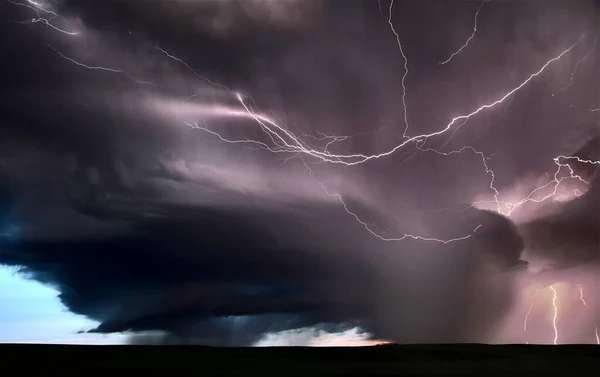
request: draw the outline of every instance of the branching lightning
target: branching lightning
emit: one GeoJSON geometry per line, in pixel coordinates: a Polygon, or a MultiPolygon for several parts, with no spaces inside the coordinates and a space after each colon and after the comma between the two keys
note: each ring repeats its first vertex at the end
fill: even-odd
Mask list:
{"type": "Polygon", "coordinates": [[[477,20],[484,3],[491,0],[483,0],[477,10],[475,14],[474,21],[474,25],[472,33],[470,36],[462,46],[448,57],[447,60],[438,62],[440,65],[444,65],[448,63],[457,55],[464,49],[466,48],[471,41],[475,36],[477,31],[477,20]]]}
{"type": "MultiPolygon", "coordinates": [[[[549,286],[552,293],[553,319],[552,320],[554,335],[553,343],[555,346],[558,342],[559,333],[558,332],[559,309],[558,302],[558,294],[556,290],[553,285],[549,286]]],[[[540,290],[537,288],[535,294],[531,297],[531,301],[527,312],[524,319],[523,326],[523,331],[527,333],[527,328],[528,320],[533,308],[536,296],[539,294],[540,290]]],[[[577,284],[579,292],[579,299],[584,307],[587,307],[587,302],[585,301],[583,288],[581,284],[577,284]]],[[[595,328],[595,332],[596,344],[600,345],[600,336],[598,332],[598,326],[596,323],[595,328]]],[[[525,341],[526,345],[530,342],[525,341]]]]}
{"type": "Polygon", "coordinates": [[[308,148],[294,135],[282,126],[269,119],[261,118],[257,116],[253,111],[245,102],[240,94],[236,94],[237,99],[252,118],[260,125],[263,130],[268,130],[269,133],[281,135],[279,138],[282,143],[279,148],[287,149],[290,153],[300,153],[307,154],[324,161],[335,164],[343,164],[349,166],[361,164],[371,160],[383,158],[392,154],[409,144],[415,142],[441,135],[451,130],[457,121],[467,120],[485,110],[504,102],[508,98],[526,85],[536,77],[543,73],[548,66],[561,58],[568,53],[578,44],[585,35],[581,35],[575,43],[555,57],[549,60],[537,71],[531,74],[517,86],[495,101],[482,105],[475,110],[467,114],[456,116],[442,129],[431,133],[412,136],[389,150],[378,154],[369,155],[359,154],[335,154],[308,148]]]}
{"type": "MultiPolygon", "coordinates": [[[[450,130],[460,121],[464,124],[471,118],[483,111],[502,103],[542,73],[551,64],[560,59],[578,45],[585,34],[579,37],[577,41],[558,55],[549,60],[538,70],[530,75],[517,86],[495,101],[482,105],[470,113],[454,117],[445,127],[438,131],[410,137],[405,136],[409,126],[406,102],[406,88],[405,81],[408,74],[408,61],[401,43],[399,35],[395,29],[392,20],[394,0],[391,0],[387,21],[394,35],[404,61],[404,74],[402,80],[402,95],[405,123],[404,135],[405,140],[388,151],[373,155],[355,154],[336,154],[329,152],[328,148],[331,144],[348,138],[340,136],[327,136],[330,140],[323,150],[312,149],[307,143],[291,132],[287,128],[268,117],[256,113],[240,93],[235,93],[223,85],[214,82],[199,74],[186,62],[157,46],[154,47],[171,59],[176,61],[184,66],[202,80],[225,89],[234,95],[248,116],[255,121],[271,141],[272,145],[253,139],[229,139],[210,129],[205,125],[200,127],[197,123],[183,122],[189,127],[200,129],[211,134],[228,143],[250,143],[274,153],[289,153],[294,157],[300,154],[308,155],[324,162],[349,166],[361,164],[371,160],[388,156],[392,154],[411,143],[416,143],[417,151],[430,151],[445,155],[459,153],[465,150],[470,150],[481,157],[486,173],[491,177],[490,188],[494,193],[494,197],[498,212],[509,214],[523,202],[534,201],[531,196],[543,187],[535,190],[526,198],[517,204],[507,203],[502,203],[498,200],[499,192],[493,185],[495,177],[494,172],[488,167],[485,155],[472,147],[467,146],[457,151],[443,152],[431,149],[422,149],[419,144],[430,138],[444,134],[450,130]],[[507,212],[501,211],[501,203],[508,208],[507,212]]],[[[77,61],[65,55],[53,47],[48,45],[62,58],[83,68],[122,74],[137,83],[155,85],[151,82],[138,80],[124,70],[99,66],[92,66],[77,61]]],[[[332,194],[326,190],[328,195],[337,197],[343,205],[347,212],[360,222],[372,234],[383,240],[402,240],[408,237],[417,239],[443,241],[423,237],[406,235],[396,239],[388,239],[376,234],[354,213],[350,211],[339,194],[332,194]]],[[[19,3],[20,5],[37,8],[46,11],[38,4],[30,1],[30,5],[19,3]]],[[[485,2],[483,1],[477,11],[476,18],[485,2]]],[[[559,167],[568,165],[558,163],[558,157],[555,161],[559,167]]],[[[554,182],[560,183],[556,172],[554,182]]],[[[575,177],[572,169],[571,176],[575,177]]],[[[477,31],[475,26],[473,35],[477,31]]]]}
{"type": "Polygon", "coordinates": [[[357,137],[357,136],[366,134],[366,132],[360,132],[350,135],[344,135],[340,136],[334,135],[328,135],[319,131],[316,131],[317,136],[312,135],[303,133],[302,136],[316,140],[321,142],[326,141],[326,142],[322,150],[325,152],[329,152],[328,150],[330,146],[336,143],[342,142],[357,137]]]}
{"type": "MultiPolygon", "coordinates": [[[[267,117],[255,113],[245,102],[241,94],[236,93],[236,97],[248,115],[258,123],[261,128],[269,137],[275,146],[271,147],[262,142],[251,139],[232,140],[227,139],[213,131],[209,131],[207,127],[199,127],[196,123],[194,127],[208,131],[222,140],[232,143],[247,143],[256,144],[263,148],[276,153],[286,152],[296,154],[306,154],[326,162],[351,166],[363,163],[371,159],[384,157],[393,153],[411,142],[417,142],[417,150],[425,151],[418,144],[429,137],[439,135],[448,131],[457,120],[467,120],[481,111],[501,103],[524,86],[535,77],[540,74],[553,62],[559,59],[567,53],[578,44],[583,36],[574,44],[557,56],[549,60],[539,70],[532,74],[518,86],[493,103],[484,105],[469,114],[456,117],[441,131],[412,137],[387,152],[369,156],[361,154],[346,155],[342,154],[334,154],[327,151],[327,147],[321,151],[313,149],[284,127],[267,117]]],[[[491,177],[490,188],[494,193],[494,197],[498,212],[509,215],[518,207],[529,200],[539,202],[545,200],[555,194],[560,183],[565,178],[557,178],[561,168],[565,167],[569,168],[572,178],[582,178],[575,175],[568,165],[560,163],[560,158],[567,159],[571,157],[560,156],[554,159],[558,167],[553,181],[533,191],[525,198],[517,203],[501,202],[498,198],[500,194],[493,184],[495,179],[494,172],[488,167],[485,155],[472,147],[467,146],[457,151],[443,152],[431,149],[426,150],[445,155],[459,153],[465,150],[469,150],[481,156],[486,173],[491,177]],[[552,182],[556,183],[553,192],[541,199],[534,199],[533,195],[544,188],[550,186],[552,182]],[[502,210],[501,205],[505,206],[507,210],[502,210]]],[[[354,213],[350,211],[339,194],[332,194],[327,191],[328,196],[336,196],[344,206],[347,212],[360,222],[372,234],[383,240],[404,240],[408,235],[395,239],[388,239],[376,234],[354,213]]],[[[332,141],[339,141],[341,137],[332,136],[332,141]]]]}
{"type": "MultiPolygon", "coordinates": [[[[557,166],[557,170],[555,172],[551,181],[533,190],[524,198],[517,202],[509,202],[499,201],[496,194],[494,203],[499,206],[502,205],[505,211],[499,209],[498,212],[503,214],[509,216],[519,207],[524,204],[530,202],[541,203],[551,198],[557,194],[560,184],[566,179],[574,179],[589,185],[589,182],[580,176],[576,174],[568,163],[561,162],[561,160],[575,160],[580,163],[598,165],[600,161],[592,160],[585,160],[575,156],[567,156],[561,155],[554,158],[554,162],[557,166]],[[553,191],[539,198],[535,198],[535,194],[551,186],[553,191]],[[559,175],[564,168],[567,168],[569,172],[569,176],[559,177],[559,175]]],[[[488,203],[491,203],[488,201],[477,201],[473,205],[488,203]]]]}
{"type": "MultiPolygon", "coordinates": [[[[273,153],[292,153],[294,158],[297,154],[306,154],[324,162],[354,166],[375,159],[387,156],[397,151],[411,142],[416,142],[418,150],[425,151],[418,144],[426,139],[445,133],[459,120],[467,121],[472,117],[480,112],[503,102],[544,71],[549,65],[569,52],[578,44],[585,35],[582,35],[575,43],[555,57],[546,62],[540,69],[532,74],[518,86],[514,88],[499,99],[489,104],[483,105],[471,113],[453,118],[451,122],[441,131],[411,137],[387,152],[373,155],[355,154],[335,154],[328,151],[328,146],[337,141],[345,140],[345,137],[337,136],[326,136],[332,139],[323,150],[317,150],[310,147],[301,139],[288,130],[285,126],[281,125],[270,118],[256,113],[245,101],[240,93],[235,93],[236,98],[249,116],[257,122],[261,129],[269,138],[274,146],[270,146],[263,142],[252,139],[228,139],[204,126],[199,126],[195,123],[184,122],[187,126],[203,130],[217,137],[223,141],[231,143],[248,143],[256,145],[273,153]]],[[[459,153],[465,150],[469,150],[481,156],[486,173],[491,177],[490,188],[494,193],[494,197],[498,212],[510,215],[514,209],[528,201],[543,201],[555,194],[559,183],[563,180],[558,178],[561,167],[565,166],[571,168],[565,164],[560,164],[559,159],[567,157],[563,156],[556,157],[555,162],[560,167],[555,174],[555,179],[546,185],[536,189],[524,199],[517,203],[511,203],[501,202],[498,198],[500,194],[493,184],[495,178],[494,173],[486,163],[487,157],[472,147],[467,146],[457,151],[443,152],[431,149],[426,150],[445,155],[459,153]],[[540,190],[551,185],[553,181],[556,185],[553,193],[541,199],[534,199],[533,195],[540,190]],[[501,209],[502,205],[506,207],[505,211],[501,209]]],[[[336,196],[343,205],[346,211],[358,221],[373,235],[383,240],[390,241],[394,240],[399,241],[411,236],[407,235],[396,239],[382,237],[374,232],[354,213],[350,211],[339,194],[333,194],[326,190],[328,196],[336,196]]],[[[181,63],[202,79],[207,80],[203,77],[198,75],[187,63],[163,50],[159,49],[169,57],[181,63]]],[[[388,20],[399,43],[399,37],[391,22],[392,1],[390,5],[390,16],[388,20]]],[[[571,169],[571,178],[577,178],[574,174],[571,169]]],[[[410,237],[417,239],[426,239],[422,237],[410,237]]]]}

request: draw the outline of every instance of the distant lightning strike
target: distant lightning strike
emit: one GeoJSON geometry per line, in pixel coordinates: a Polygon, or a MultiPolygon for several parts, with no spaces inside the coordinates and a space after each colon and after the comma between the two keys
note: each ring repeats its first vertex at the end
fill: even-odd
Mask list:
{"type": "MultiPolygon", "coordinates": [[[[554,335],[553,344],[557,346],[558,340],[558,328],[557,324],[559,319],[558,315],[559,311],[558,302],[558,295],[556,290],[553,285],[549,286],[549,287],[552,292],[553,319],[552,322],[554,331],[554,335]]],[[[525,317],[523,324],[523,331],[527,333],[527,325],[529,316],[533,308],[535,299],[541,290],[537,289],[534,295],[532,296],[530,305],[525,317]]],[[[583,305],[583,306],[587,307],[587,304],[584,298],[584,293],[582,285],[578,284],[577,286],[579,290],[579,298],[583,305]]],[[[600,345],[600,336],[597,323],[595,329],[596,344],[600,345]]],[[[524,343],[529,344],[529,342],[527,341],[524,343]]]]}
{"type": "Polygon", "coordinates": [[[533,308],[535,301],[536,296],[539,294],[539,290],[538,288],[533,296],[532,296],[530,305],[528,310],[525,316],[523,324],[523,328],[524,332],[527,332],[527,325],[529,316],[533,308]]]}
{"type": "MultiPolygon", "coordinates": [[[[580,294],[579,298],[583,305],[587,307],[586,300],[585,302],[583,288],[580,283],[578,286],[580,294]]],[[[596,323],[595,328],[595,332],[594,332],[596,340],[596,344],[599,345],[600,345],[600,336],[598,328],[598,326],[596,323]]]]}
{"type": "Polygon", "coordinates": [[[583,287],[579,284],[578,285],[578,286],[580,294],[580,301],[582,302],[583,306],[587,306],[584,297],[583,287]]]}
{"type": "Polygon", "coordinates": [[[558,336],[558,330],[557,326],[558,316],[558,306],[557,301],[558,301],[556,289],[552,286],[550,286],[550,290],[551,289],[553,293],[553,297],[552,302],[554,310],[553,320],[554,336],[553,344],[557,346],[558,336]]]}
{"type": "Polygon", "coordinates": [[[480,5],[475,14],[474,21],[474,25],[472,33],[470,36],[462,46],[448,57],[447,60],[439,62],[440,65],[444,65],[448,63],[457,55],[464,49],[466,48],[471,41],[475,36],[477,31],[477,20],[480,12],[485,2],[490,1],[488,0],[483,0],[480,5]]]}

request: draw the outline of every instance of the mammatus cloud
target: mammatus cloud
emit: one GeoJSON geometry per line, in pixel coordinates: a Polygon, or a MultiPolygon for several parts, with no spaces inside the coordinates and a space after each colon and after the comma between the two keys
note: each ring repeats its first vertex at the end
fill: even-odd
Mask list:
{"type": "Polygon", "coordinates": [[[6,86],[0,156],[4,222],[12,224],[11,237],[2,237],[0,263],[21,267],[30,278],[58,287],[63,305],[100,323],[93,333],[161,331],[163,335],[132,338],[132,342],[196,343],[216,345],[252,345],[277,334],[310,345],[311,339],[289,335],[310,328],[322,335],[363,329],[373,338],[402,342],[591,342],[598,319],[597,262],[597,153],[594,149],[600,102],[597,89],[597,11],[592,2],[532,4],[495,1],[480,4],[436,3],[436,7],[408,3],[289,1],[167,2],[143,6],[138,2],[35,2],[16,0],[1,4],[8,20],[1,35],[20,34],[18,46],[5,37],[0,41],[11,63],[2,73],[6,86]],[[573,315],[581,316],[577,323],[565,322],[573,315]]]}

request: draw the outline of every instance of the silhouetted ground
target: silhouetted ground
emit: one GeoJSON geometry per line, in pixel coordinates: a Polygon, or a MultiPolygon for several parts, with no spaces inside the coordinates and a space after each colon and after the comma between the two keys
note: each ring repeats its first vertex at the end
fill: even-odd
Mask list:
{"type": "Polygon", "coordinates": [[[498,346],[476,345],[426,345],[408,346],[388,345],[369,347],[343,348],[303,348],[299,347],[255,348],[219,348],[188,346],[86,346],[40,345],[0,345],[0,358],[3,370],[9,375],[34,373],[44,375],[108,376],[100,373],[133,373],[168,376],[192,375],[203,376],[386,376],[394,375],[409,376],[441,375],[468,376],[564,376],[597,375],[600,370],[600,346],[536,346],[518,345],[498,346]]]}

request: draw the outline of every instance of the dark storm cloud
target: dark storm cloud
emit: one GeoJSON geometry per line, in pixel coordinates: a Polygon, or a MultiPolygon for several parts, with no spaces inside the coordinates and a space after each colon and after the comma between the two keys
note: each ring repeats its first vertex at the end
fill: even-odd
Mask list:
{"type": "MultiPolygon", "coordinates": [[[[303,202],[303,208],[294,210],[283,208],[273,212],[260,209],[246,210],[242,208],[183,208],[170,205],[150,205],[152,218],[144,219],[144,211],[136,207],[114,212],[108,218],[113,222],[126,218],[129,224],[109,235],[85,235],[77,237],[43,236],[25,232],[18,244],[3,245],[2,263],[22,265],[33,278],[58,286],[62,302],[73,312],[85,315],[100,322],[97,332],[116,332],[130,330],[162,330],[199,339],[236,329],[254,342],[264,333],[325,324],[334,324],[379,323],[380,309],[400,314],[385,303],[393,297],[408,308],[414,305],[436,305],[443,285],[447,300],[468,300],[468,295],[460,288],[470,280],[480,258],[486,257],[487,242],[506,243],[501,249],[508,254],[501,258],[485,258],[497,269],[504,270],[516,264],[521,245],[515,231],[496,215],[477,214],[469,226],[488,217],[481,234],[457,246],[424,247],[414,242],[401,246],[368,239],[359,225],[331,206],[312,208],[303,202]],[[392,265],[395,272],[405,263],[413,268],[425,268],[435,275],[421,298],[413,296],[418,290],[402,279],[415,280],[414,270],[395,277],[386,272],[392,265]],[[444,260],[451,264],[452,275],[439,263],[444,260]],[[404,254],[418,247],[419,253],[404,254]],[[226,317],[250,317],[244,320],[226,317]]],[[[411,314],[399,324],[371,325],[383,336],[397,335],[401,341],[403,333],[394,334],[388,326],[406,330],[409,323],[427,326],[434,318],[422,319],[411,314]]],[[[437,323],[438,329],[426,331],[448,341],[460,340],[462,335],[451,333],[455,323],[437,323]]],[[[444,303],[448,314],[455,313],[458,319],[469,305],[455,306],[449,301],[444,303]]],[[[422,328],[405,340],[421,340],[426,328],[422,328]]],[[[238,340],[227,338],[221,342],[235,345],[238,340]]]]}
{"type": "Polygon", "coordinates": [[[110,0],[101,2],[74,0],[57,1],[59,8],[67,13],[71,12],[102,27],[110,27],[114,29],[120,29],[126,26],[155,29],[154,25],[161,22],[168,23],[171,27],[169,31],[161,30],[161,33],[181,38],[185,35],[199,36],[203,35],[223,41],[228,37],[239,37],[241,33],[255,33],[267,30],[283,32],[300,30],[308,23],[312,23],[323,7],[322,0],[290,0],[279,2],[260,0],[228,0],[224,1],[212,0],[195,1],[179,0],[156,0],[151,4],[135,0],[119,1],[110,0]]]}
{"type": "MultiPolygon", "coordinates": [[[[448,244],[410,240],[387,243],[374,236],[343,209],[335,197],[326,196],[297,158],[284,164],[281,156],[225,143],[199,130],[189,130],[180,118],[206,115],[184,114],[181,104],[192,94],[196,105],[234,106],[226,91],[207,84],[155,49],[157,45],[186,60],[198,73],[253,94],[258,110],[273,110],[296,133],[362,134],[330,148],[345,153],[373,153],[390,148],[400,140],[403,123],[401,100],[402,61],[393,35],[375,2],[247,2],[127,1],[61,1],[58,8],[83,28],[85,36],[70,38],[38,25],[3,24],[0,36],[7,63],[1,69],[2,91],[0,142],[0,215],[19,226],[17,236],[1,241],[0,263],[21,266],[32,278],[56,286],[67,309],[100,322],[96,332],[164,330],[169,341],[224,345],[252,345],[267,333],[313,326],[338,331],[360,325],[380,338],[404,342],[488,341],[514,301],[513,277],[525,268],[521,256],[524,245],[515,225],[503,216],[475,209],[459,210],[489,189],[489,179],[477,154],[449,157],[423,152],[404,165],[412,150],[351,169],[311,164],[317,178],[345,198],[347,205],[374,230],[392,238],[408,233],[443,239],[462,237],[482,225],[470,239],[448,244]],[[93,66],[123,68],[129,76],[157,84],[137,84],[121,72],[91,71],[66,60],[56,52],[93,66]]],[[[409,58],[408,99],[411,134],[439,129],[452,116],[471,110],[509,90],[595,25],[589,2],[485,3],[477,40],[448,67],[436,64],[468,36],[477,4],[436,3],[436,7],[398,2],[394,15],[409,58]]],[[[593,33],[541,80],[517,95],[510,106],[472,120],[457,133],[451,146],[473,143],[490,155],[500,190],[525,173],[542,175],[556,154],[570,149],[596,125],[587,108],[595,105],[597,90],[578,83],[570,98],[550,95],[568,82],[574,63],[592,48],[593,33]]],[[[595,242],[590,225],[598,223],[590,204],[597,190],[593,188],[557,216],[520,228],[532,248],[547,239],[537,233],[565,234],[575,241],[595,242]]],[[[206,121],[228,137],[262,137],[253,121],[222,115],[206,121]]],[[[3,2],[0,14],[7,20],[23,20],[32,15],[3,2]]],[[[594,65],[582,65],[579,74],[594,79],[594,65]]]]}

